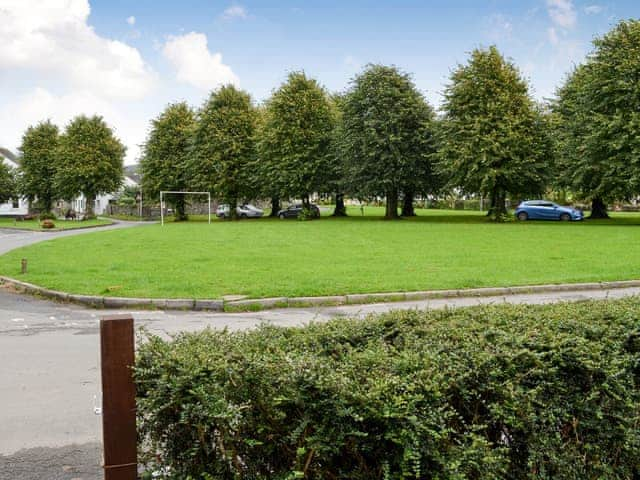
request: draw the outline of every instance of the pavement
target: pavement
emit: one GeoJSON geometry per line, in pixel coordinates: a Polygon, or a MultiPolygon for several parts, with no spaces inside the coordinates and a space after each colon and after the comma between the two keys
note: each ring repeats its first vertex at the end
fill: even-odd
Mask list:
{"type": "MultiPolygon", "coordinates": [[[[235,330],[252,328],[264,322],[275,325],[296,326],[312,322],[321,322],[338,317],[363,317],[369,314],[401,309],[438,309],[502,303],[533,304],[613,298],[640,294],[640,288],[523,294],[500,297],[483,297],[439,299],[406,302],[274,310],[238,313],[217,313],[157,310],[153,311],[96,310],[79,305],[63,304],[14,293],[8,289],[0,288],[0,480],[92,480],[102,478],[101,461],[101,418],[93,412],[101,397],[99,374],[99,320],[103,315],[132,313],[137,328],[143,327],[150,332],[164,336],[181,331],[197,331],[208,327],[235,330]]],[[[86,233],[90,230],[50,234],[23,232],[15,233],[2,230],[0,234],[0,253],[47,238],[86,233]],[[12,242],[13,247],[7,249],[5,241],[12,242]]],[[[125,228],[136,224],[128,222],[104,229],[125,228]]]]}

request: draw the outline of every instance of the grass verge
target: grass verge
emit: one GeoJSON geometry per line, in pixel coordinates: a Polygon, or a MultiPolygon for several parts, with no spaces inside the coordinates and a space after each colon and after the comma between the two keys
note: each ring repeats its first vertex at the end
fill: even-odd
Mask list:
{"type": "Polygon", "coordinates": [[[96,219],[81,221],[58,219],[54,220],[55,228],[51,229],[42,229],[40,220],[22,220],[10,218],[0,218],[0,228],[14,229],[36,231],[52,231],[69,230],[108,225],[112,224],[113,221],[106,219],[96,219]]]}
{"type": "Polygon", "coordinates": [[[393,222],[370,216],[327,218],[309,222],[269,219],[206,223],[188,222],[100,232],[45,242],[17,250],[0,257],[0,274],[16,278],[52,289],[91,295],[168,298],[219,298],[225,295],[245,295],[251,298],[308,296],[557,283],[608,281],[639,278],[637,267],[640,260],[640,215],[620,215],[609,221],[586,221],[581,223],[535,222],[497,224],[487,223],[481,213],[434,211],[421,211],[418,217],[393,222]],[[29,274],[19,275],[21,258],[29,259],[29,274]]]}

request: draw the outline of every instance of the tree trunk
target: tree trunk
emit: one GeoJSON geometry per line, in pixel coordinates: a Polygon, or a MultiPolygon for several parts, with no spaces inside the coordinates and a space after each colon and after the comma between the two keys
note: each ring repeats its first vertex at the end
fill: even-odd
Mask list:
{"type": "Polygon", "coordinates": [[[591,213],[589,218],[594,219],[606,219],[610,218],[607,212],[607,207],[603,200],[598,197],[592,199],[591,209],[591,213]]]}
{"type": "Polygon", "coordinates": [[[340,193],[339,193],[335,195],[336,204],[335,207],[334,212],[331,216],[338,217],[342,217],[347,216],[346,209],[346,207],[344,203],[344,194],[340,193]]]}
{"type": "Polygon", "coordinates": [[[49,196],[43,198],[42,202],[42,206],[44,210],[45,213],[50,213],[52,210],[52,206],[53,202],[51,197],[49,196]]]}
{"type": "Polygon", "coordinates": [[[269,217],[277,217],[280,210],[281,209],[279,197],[271,197],[271,211],[269,217]]]}
{"type": "Polygon", "coordinates": [[[301,194],[302,204],[302,208],[307,211],[310,210],[310,204],[309,195],[307,194],[303,194],[302,196],[301,194]]]}
{"type": "Polygon", "coordinates": [[[498,188],[495,188],[491,194],[491,205],[487,215],[494,221],[502,221],[506,218],[507,214],[506,205],[506,192],[505,192],[498,188]]]}
{"type": "Polygon", "coordinates": [[[412,191],[408,191],[404,193],[403,200],[401,215],[403,217],[411,217],[416,216],[413,203],[414,195],[412,191]]]}
{"type": "Polygon", "coordinates": [[[229,207],[229,216],[228,216],[230,220],[237,220],[238,218],[237,207],[238,203],[237,198],[231,198],[228,203],[229,207]]]}
{"type": "Polygon", "coordinates": [[[86,195],[85,193],[86,200],[85,215],[85,219],[92,219],[96,218],[95,211],[94,213],[95,198],[96,198],[95,194],[91,194],[87,193],[86,195]]]}
{"type": "Polygon", "coordinates": [[[175,221],[185,221],[189,219],[186,213],[186,201],[184,195],[178,195],[178,196],[175,202],[175,221]]]}
{"type": "Polygon", "coordinates": [[[395,191],[390,191],[386,192],[386,204],[385,219],[399,219],[398,212],[398,194],[397,190],[393,190],[395,191]]]}

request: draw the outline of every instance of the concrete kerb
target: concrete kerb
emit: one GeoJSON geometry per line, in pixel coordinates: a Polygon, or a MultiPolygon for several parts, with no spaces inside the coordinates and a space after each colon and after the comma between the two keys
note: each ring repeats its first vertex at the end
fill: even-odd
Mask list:
{"type": "Polygon", "coordinates": [[[635,280],[523,286],[477,288],[454,290],[439,290],[341,295],[333,296],[298,297],[279,297],[251,299],[171,299],[108,297],[74,294],[48,289],[8,277],[0,276],[0,284],[8,285],[21,292],[58,301],[76,303],[98,308],[130,308],[135,307],[174,310],[219,311],[250,311],[279,308],[296,308],[316,306],[329,306],[410,301],[464,297],[508,296],[522,294],[553,292],[604,290],[623,288],[640,287],[640,280],[635,280]]]}

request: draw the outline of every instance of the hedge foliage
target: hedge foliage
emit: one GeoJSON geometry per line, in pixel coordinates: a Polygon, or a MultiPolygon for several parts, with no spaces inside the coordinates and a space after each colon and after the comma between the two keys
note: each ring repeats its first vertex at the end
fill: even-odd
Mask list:
{"type": "Polygon", "coordinates": [[[208,331],[182,334],[168,341],[150,335],[139,348],[136,370],[140,439],[144,459],[153,470],[162,467],[166,478],[229,479],[506,479],[640,479],[640,298],[626,300],[545,306],[501,306],[441,311],[399,311],[362,320],[340,320],[298,328],[263,327],[249,332],[208,331]]]}

